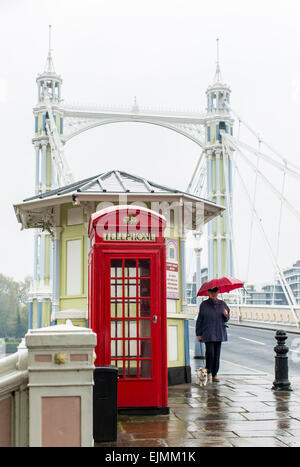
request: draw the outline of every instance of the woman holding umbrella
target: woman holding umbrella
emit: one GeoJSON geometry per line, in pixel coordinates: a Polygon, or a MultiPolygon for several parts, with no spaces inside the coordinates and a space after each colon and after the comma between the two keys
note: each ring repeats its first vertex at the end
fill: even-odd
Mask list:
{"type": "Polygon", "coordinates": [[[197,295],[208,296],[210,297],[201,303],[196,324],[196,333],[199,342],[205,343],[206,353],[206,366],[209,381],[219,381],[217,374],[219,369],[220,361],[221,346],[222,342],[227,341],[226,323],[230,318],[230,309],[224,301],[218,299],[219,292],[228,292],[232,290],[244,286],[238,279],[225,278],[211,280],[202,285],[197,295]]]}

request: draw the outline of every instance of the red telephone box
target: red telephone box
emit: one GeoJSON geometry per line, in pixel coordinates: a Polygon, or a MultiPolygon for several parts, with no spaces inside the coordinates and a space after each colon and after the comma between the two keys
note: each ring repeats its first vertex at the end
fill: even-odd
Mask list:
{"type": "Polygon", "coordinates": [[[164,235],[166,223],[164,217],[148,209],[135,206],[117,206],[104,209],[93,214],[90,219],[89,234],[91,241],[91,249],[89,255],[89,325],[97,335],[96,366],[111,365],[118,367],[118,407],[131,408],[155,408],[163,411],[167,409],[167,343],[166,320],[166,265],[164,235]]]}

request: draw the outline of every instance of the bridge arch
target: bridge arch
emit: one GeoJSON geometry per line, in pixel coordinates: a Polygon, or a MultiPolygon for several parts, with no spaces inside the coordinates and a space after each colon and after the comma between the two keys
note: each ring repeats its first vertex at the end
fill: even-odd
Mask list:
{"type": "Polygon", "coordinates": [[[200,139],[199,139],[192,134],[185,130],[169,123],[158,121],[154,121],[150,119],[144,118],[133,118],[123,117],[121,118],[112,118],[100,121],[90,123],[76,130],[69,135],[67,135],[62,139],[66,142],[77,136],[82,133],[99,126],[111,124],[116,123],[131,123],[129,122],[137,123],[141,123],[154,125],[169,129],[178,133],[184,136],[189,139],[195,143],[203,149],[205,149],[205,143],[200,139]]]}

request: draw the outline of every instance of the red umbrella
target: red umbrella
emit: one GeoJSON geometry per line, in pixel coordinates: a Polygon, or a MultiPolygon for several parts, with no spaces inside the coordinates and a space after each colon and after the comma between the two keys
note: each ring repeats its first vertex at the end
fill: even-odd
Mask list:
{"type": "Polygon", "coordinates": [[[216,278],[204,283],[200,288],[197,294],[197,296],[208,296],[208,290],[217,287],[219,292],[222,293],[226,293],[238,288],[242,288],[244,286],[244,282],[243,282],[238,279],[230,277],[223,277],[221,278],[216,278]]]}

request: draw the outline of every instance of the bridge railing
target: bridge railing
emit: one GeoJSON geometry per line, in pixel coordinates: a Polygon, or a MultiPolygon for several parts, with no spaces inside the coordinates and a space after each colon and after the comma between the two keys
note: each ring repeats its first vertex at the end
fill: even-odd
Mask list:
{"type": "Polygon", "coordinates": [[[0,360],[0,446],[10,447],[13,446],[28,446],[28,392],[27,388],[28,380],[28,352],[23,339],[19,347],[17,352],[11,355],[4,357],[0,360]]]}
{"type": "Polygon", "coordinates": [[[64,101],[64,108],[66,112],[71,111],[79,111],[86,112],[90,111],[95,112],[130,114],[154,115],[175,116],[185,118],[183,117],[205,118],[206,114],[201,111],[197,109],[186,109],[170,108],[158,107],[142,106],[134,104],[132,105],[110,105],[100,104],[86,103],[86,104],[64,101]]]}
{"type": "MultiPolygon", "coordinates": [[[[290,326],[298,326],[289,306],[276,306],[254,305],[245,305],[229,304],[231,312],[231,320],[238,322],[254,322],[290,326]]],[[[191,317],[197,317],[199,305],[188,305],[188,313],[191,317]]],[[[300,306],[295,308],[295,312],[297,316],[298,320],[300,320],[300,306]]]]}

